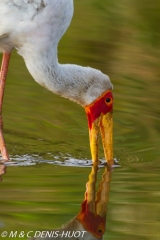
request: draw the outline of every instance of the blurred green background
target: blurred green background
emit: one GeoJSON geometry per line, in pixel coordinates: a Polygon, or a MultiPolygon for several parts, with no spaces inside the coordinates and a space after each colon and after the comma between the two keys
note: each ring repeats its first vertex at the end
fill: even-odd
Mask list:
{"type": "MultiPolygon", "coordinates": [[[[148,0],[106,0],[94,0],[86,1],[75,1],[75,13],[70,27],[60,42],[59,47],[59,62],[64,63],[72,63],[99,69],[109,75],[114,86],[114,156],[120,160],[121,168],[114,170],[112,179],[107,221],[107,231],[104,239],[153,240],[160,240],[160,206],[159,202],[160,192],[159,188],[160,152],[160,90],[159,86],[160,68],[160,33],[159,29],[160,11],[160,2],[156,0],[152,2],[148,0]]],[[[37,160],[39,164],[27,167],[21,166],[8,167],[7,174],[3,176],[3,180],[0,186],[0,231],[4,229],[27,230],[51,229],[60,225],[78,213],[82,201],[89,172],[89,168],[65,167],[43,164],[40,160],[56,160],[63,161],[73,159],[90,159],[87,123],[84,110],[79,106],[50,92],[37,84],[29,74],[21,57],[14,50],[11,60],[5,93],[3,109],[4,129],[5,137],[11,158],[15,161],[33,162],[37,160]]],[[[103,151],[101,147],[99,156],[103,159],[103,151]]]]}

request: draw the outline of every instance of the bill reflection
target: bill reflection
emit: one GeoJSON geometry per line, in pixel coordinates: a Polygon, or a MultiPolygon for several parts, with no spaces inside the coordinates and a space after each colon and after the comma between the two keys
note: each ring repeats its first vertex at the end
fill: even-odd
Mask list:
{"type": "Polygon", "coordinates": [[[81,205],[81,210],[72,220],[65,224],[61,228],[50,231],[44,231],[36,233],[32,239],[56,239],[60,240],[65,239],[76,240],[74,239],[83,240],[102,240],[106,229],[106,222],[107,206],[109,198],[110,185],[112,170],[107,164],[104,168],[101,181],[98,186],[98,190],[96,193],[96,188],[98,169],[98,165],[94,164],[91,169],[88,182],[86,184],[86,189],[84,199],[81,205]]]}

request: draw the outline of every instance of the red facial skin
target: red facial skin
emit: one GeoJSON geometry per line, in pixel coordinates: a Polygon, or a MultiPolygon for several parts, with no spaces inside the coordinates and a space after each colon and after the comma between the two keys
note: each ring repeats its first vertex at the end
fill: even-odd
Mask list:
{"type": "Polygon", "coordinates": [[[109,112],[112,112],[113,110],[113,96],[111,91],[109,89],[108,91],[104,93],[97,99],[91,104],[86,106],[85,107],[86,115],[87,113],[88,123],[88,124],[90,131],[92,127],[92,123],[102,114],[104,114],[104,115],[109,112]],[[105,101],[108,99],[110,99],[110,102],[105,101]]]}

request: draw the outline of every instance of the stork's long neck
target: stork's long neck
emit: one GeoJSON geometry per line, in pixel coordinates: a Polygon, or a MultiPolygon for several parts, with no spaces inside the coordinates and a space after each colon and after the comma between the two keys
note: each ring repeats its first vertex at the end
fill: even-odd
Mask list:
{"type": "Polygon", "coordinates": [[[99,97],[105,90],[113,88],[110,82],[109,78],[104,74],[98,70],[88,67],[84,67],[76,65],[70,64],[59,64],[57,58],[57,47],[46,47],[46,49],[34,49],[29,52],[27,47],[27,51],[19,51],[20,55],[22,55],[26,63],[28,69],[33,77],[40,85],[44,86],[48,89],[55,93],[72,100],[83,106],[89,104],[95,100],[95,98],[99,97]]]}

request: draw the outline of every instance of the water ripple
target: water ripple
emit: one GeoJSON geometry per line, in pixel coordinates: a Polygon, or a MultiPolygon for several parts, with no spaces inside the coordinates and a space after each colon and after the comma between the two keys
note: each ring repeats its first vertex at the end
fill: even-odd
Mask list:
{"type": "MultiPolygon", "coordinates": [[[[72,157],[65,157],[63,161],[59,160],[58,161],[59,157],[58,156],[54,156],[55,160],[51,160],[35,159],[35,156],[25,155],[21,156],[17,156],[13,158],[11,158],[11,161],[7,162],[2,160],[1,159],[0,164],[4,164],[7,166],[31,166],[41,164],[48,164],[64,166],[77,167],[91,167],[93,163],[92,164],[92,160],[82,159],[76,159],[72,157]]],[[[99,167],[104,167],[105,163],[106,165],[106,160],[100,158],[99,167]]],[[[113,167],[119,167],[118,161],[115,157],[114,160],[115,163],[113,167]]]]}

